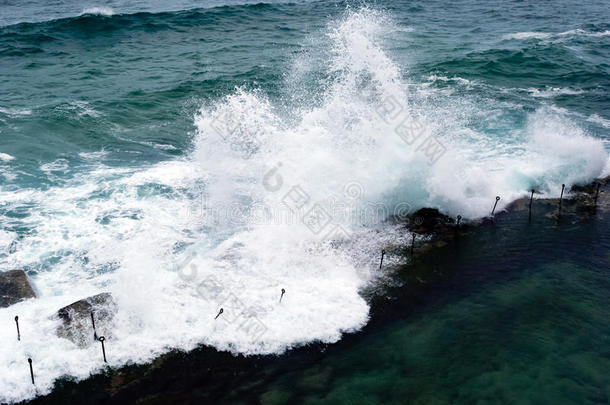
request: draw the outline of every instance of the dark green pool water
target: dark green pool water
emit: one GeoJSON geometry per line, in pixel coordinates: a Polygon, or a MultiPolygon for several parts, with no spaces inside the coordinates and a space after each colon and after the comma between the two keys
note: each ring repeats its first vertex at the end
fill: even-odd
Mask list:
{"type": "Polygon", "coordinates": [[[605,404],[610,400],[610,235],[607,213],[582,212],[558,222],[549,218],[535,216],[550,208],[534,207],[534,219],[529,225],[526,212],[509,214],[469,235],[463,235],[440,255],[400,270],[402,280],[417,285],[405,293],[405,285],[393,293],[390,308],[379,309],[381,319],[343,348],[332,349],[318,362],[301,370],[291,370],[260,388],[259,403],[270,404],[297,403],[318,404],[352,403],[356,404],[543,403],[605,404]]]}

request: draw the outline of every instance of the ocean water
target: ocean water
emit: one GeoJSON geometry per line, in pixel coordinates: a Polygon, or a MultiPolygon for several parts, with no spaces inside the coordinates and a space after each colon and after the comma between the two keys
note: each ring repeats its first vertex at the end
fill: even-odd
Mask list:
{"type": "Polygon", "coordinates": [[[577,6],[565,1],[543,2],[512,1],[495,4],[481,1],[299,2],[139,2],[5,1],[0,4],[0,269],[25,268],[39,296],[0,311],[0,368],[12,371],[0,373],[0,402],[14,402],[47,393],[60,376],[83,378],[104,368],[97,344],[84,349],[55,336],[57,309],[76,300],[110,290],[120,307],[107,343],[110,366],[149,361],[169,349],[191,349],[201,344],[242,354],[278,354],[313,341],[332,343],[365,326],[369,319],[369,302],[359,293],[364,286],[384,285],[384,275],[377,270],[380,249],[411,240],[396,222],[420,207],[435,207],[450,215],[471,219],[488,215],[498,195],[498,210],[535,188],[548,197],[558,197],[563,183],[568,187],[610,174],[608,159],[610,118],[610,7],[603,1],[577,6]],[[28,356],[35,360],[36,388],[29,383],[28,356]],[[16,342],[13,317],[19,315],[23,341],[16,342]]]}

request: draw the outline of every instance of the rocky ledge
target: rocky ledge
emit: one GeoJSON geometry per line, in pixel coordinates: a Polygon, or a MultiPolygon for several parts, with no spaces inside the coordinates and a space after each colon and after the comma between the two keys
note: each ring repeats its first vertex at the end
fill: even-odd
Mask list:
{"type": "Polygon", "coordinates": [[[61,319],[62,323],[57,330],[57,335],[63,338],[69,339],[80,347],[85,347],[93,343],[101,336],[108,338],[111,336],[111,327],[112,321],[117,310],[117,306],[111,294],[109,293],[102,293],[75,302],[67,306],[62,308],[57,312],[57,316],[61,319]]]}
{"type": "Polygon", "coordinates": [[[28,280],[27,276],[23,270],[11,270],[0,274],[0,308],[4,308],[29,298],[35,298],[36,295],[28,280]]]}

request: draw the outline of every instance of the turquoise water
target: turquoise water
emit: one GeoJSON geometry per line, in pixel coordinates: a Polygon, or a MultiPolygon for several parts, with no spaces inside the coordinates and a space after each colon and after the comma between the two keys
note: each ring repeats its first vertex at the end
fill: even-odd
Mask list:
{"type": "MultiPolygon", "coordinates": [[[[66,2],[51,5],[4,3],[1,21],[2,125],[3,152],[19,158],[21,173],[14,182],[46,181],[36,174],[40,164],[62,157],[79,164],[78,153],[108,150],[110,159],[121,165],[134,152],[140,164],[188,153],[192,131],[193,115],[202,102],[220,98],[241,85],[260,89],[278,103],[290,95],[285,81],[296,53],[309,51],[308,39],[344,13],[346,3],[313,2],[219,5],[214,1],[199,9],[194,2],[173,2],[169,5],[153,2],[86,4],[66,2]],[[96,5],[112,15],[80,14],[96,5]]],[[[510,105],[492,123],[470,117],[469,125],[487,132],[522,126],[528,112],[544,103],[567,109],[573,119],[597,137],[607,139],[608,113],[608,5],[604,2],[591,2],[585,7],[571,7],[569,2],[506,2],[500,5],[483,2],[458,2],[448,5],[441,2],[380,2],[378,8],[388,12],[399,27],[414,29],[389,33],[387,50],[414,83],[428,83],[433,89],[452,89],[451,99],[466,96],[474,104],[488,99],[510,105]],[[431,74],[451,80],[430,79],[431,74]],[[458,77],[475,83],[461,83],[458,77]]],[[[315,66],[302,92],[319,93],[325,72],[315,66]]],[[[491,116],[497,106],[478,107],[491,116]]]]}
{"type": "MultiPolygon", "coordinates": [[[[602,1],[576,6],[569,2],[400,1],[358,2],[185,2],[1,2],[0,7],[0,270],[24,267],[35,286],[39,297],[0,311],[0,322],[10,323],[17,312],[29,333],[19,345],[8,328],[0,333],[7,345],[0,349],[0,367],[10,370],[29,356],[38,361],[38,389],[34,389],[21,374],[0,375],[0,401],[16,401],[47,393],[62,374],[82,378],[101,368],[95,347],[82,349],[54,336],[56,309],[87,296],[110,290],[119,304],[112,366],[146,362],[173,348],[189,350],[201,344],[242,354],[277,354],[312,342],[335,343],[370,322],[370,302],[358,292],[369,286],[383,296],[384,276],[378,272],[378,252],[387,245],[408,243],[411,236],[390,220],[425,206],[472,220],[489,214],[496,195],[501,196],[498,210],[535,188],[546,197],[557,197],[561,189],[609,175],[608,154],[610,147],[610,7],[602,1]],[[253,336],[237,322],[211,323],[208,318],[224,305],[226,313],[261,323],[263,336],[253,336]],[[319,229],[302,219],[315,202],[327,212],[330,222],[319,229]],[[288,210],[282,202],[296,188],[310,196],[302,211],[288,210]],[[235,300],[211,300],[199,283],[211,279],[235,300]],[[184,278],[181,270],[195,252],[197,277],[184,278]],[[431,156],[423,146],[430,141],[443,153],[431,156]],[[282,287],[288,292],[281,308],[275,302],[282,287]]],[[[401,258],[388,258],[391,264],[401,264],[401,258]]],[[[556,272],[554,265],[539,271],[556,272]]]]}

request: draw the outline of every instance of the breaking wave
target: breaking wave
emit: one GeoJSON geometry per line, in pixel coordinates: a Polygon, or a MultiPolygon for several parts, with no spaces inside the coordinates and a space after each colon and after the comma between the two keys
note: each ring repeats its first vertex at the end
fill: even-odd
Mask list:
{"type": "MultiPolygon", "coordinates": [[[[1,208],[0,260],[3,268],[25,267],[33,276],[39,298],[25,301],[0,311],[0,324],[10,325],[18,312],[23,328],[21,343],[16,341],[10,328],[1,328],[0,366],[21,372],[0,374],[0,401],[18,401],[51,391],[54,380],[64,375],[84,378],[104,367],[97,345],[81,348],[53,333],[60,322],[54,314],[58,308],[102,291],[111,291],[118,305],[113,337],[106,342],[110,366],[149,361],[172,348],[189,350],[203,344],[245,355],[278,353],[314,341],[329,343],[338,341],[343,333],[357,331],[368,322],[369,306],[360,291],[385,276],[378,269],[379,251],[389,244],[403,244],[411,238],[399,222],[420,207],[436,207],[448,214],[474,218],[488,215],[497,194],[502,196],[500,207],[536,188],[550,196],[558,195],[562,185],[588,182],[602,173],[609,159],[602,142],[589,136],[560,110],[548,105],[530,113],[525,125],[502,135],[467,125],[469,114],[492,115],[504,105],[439,98],[429,86],[412,83],[384,46],[384,38],[398,27],[387,13],[365,8],[349,11],[328,26],[312,51],[296,58],[286,81],[286,102],[272,101],[262,90],[240,87],[229,95],[204,103],[194,119],[196,131],[190,156],[141,168],[106,166],[104,151],[87,155],[88,170],[83,172],[60,159],[39,167],[46,177],[72,173],[72,177],[46,189],[0,189],[1,208]],[[300,87],[312,71],[324,71],[324,78],[317,82],[314,95],[300,87]],[[34,358],[38,389],[30,385],[23,359],[34,358]],[[19,237],[16,228],[29,230],[19,237]]],[[[389,256],[388,264],[402,259],[389,256]]],[[[5,155],[3,164],[13,164],[5,155]]]]}

